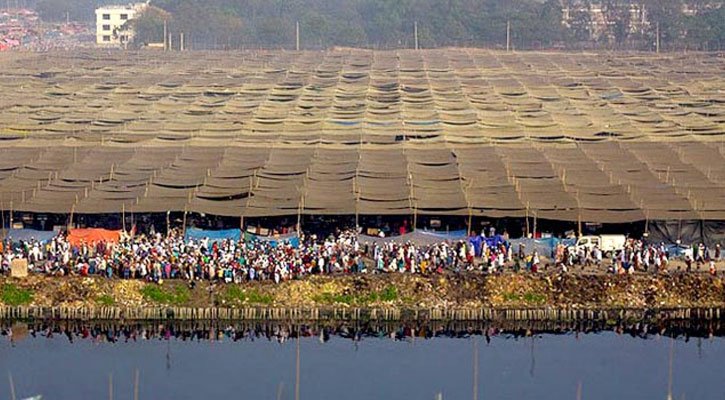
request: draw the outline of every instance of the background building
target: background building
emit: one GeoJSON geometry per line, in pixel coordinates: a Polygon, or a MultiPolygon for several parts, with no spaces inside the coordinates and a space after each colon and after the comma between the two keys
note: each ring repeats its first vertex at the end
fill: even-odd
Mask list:
{"type": "Polygon", "coordinates": [[[112,5],[99,8],[95,10],[96,18],[96,42],[98,46],[119,47],[124,47],[133,40],[134,31],[125,25],[128,21],[132,20],[135,16],[148,6],[148,3],[136,3],[125,5],[112,5]]]}

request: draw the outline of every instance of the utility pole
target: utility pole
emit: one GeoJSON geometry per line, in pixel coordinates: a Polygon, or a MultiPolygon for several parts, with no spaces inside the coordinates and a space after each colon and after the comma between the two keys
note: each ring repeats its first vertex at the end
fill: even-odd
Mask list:
{"type": "Polygon", "coordinates": [[[299,23],[300,22],[296,21],[296,51],[300,52],[300,28],[299,23]]]}
{"type": "Polygon", "coordinates": [[[180,51],[184,51],[184,34],[182,31],[180,34],[180,51]]]}
{"type": "Polygon", "coordinates": [[[168,35],[168,48],[170,52],[172,49],[172,35],[170,32],[168,35]]]}
{"type": "Polygon", "coordinates": [[[661,23],[657,22],[656,27],[656,53],[659,54],[660,52],[660,36],[660,24],[661,23]]]}
{"type": "Polygon", "coordinates": [[[506,51],[509,52],[510,50],[510,20],[507,20],[506,31],[506,51]]]}
{"type": "Polygon", "coordinates": [[[163,28],[163,35],[162,39],[164,43],[164,51],[166,51],[168,50],[167,39],[167,21],[165,18],[163,28]]]}
{"type": "Polygon", "coordinates": [[[416,20],[414,23],[414,36],[415,50],[419,50],[418,28],[418,24],[416,20]]]}

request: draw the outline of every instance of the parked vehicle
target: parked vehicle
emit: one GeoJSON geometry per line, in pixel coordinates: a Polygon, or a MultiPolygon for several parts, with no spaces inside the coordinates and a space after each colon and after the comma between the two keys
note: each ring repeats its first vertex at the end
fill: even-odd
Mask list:
{"type": "Polygon", "coordinates": [[[591,235],[579,237],[574,245],[569,248],[570,252],[575,252],[582,248],[590,250],[597,246],[607,257],[613,253],[623,250],[627,240],[625,235],[609,234],[607,235],[591,235]]]}

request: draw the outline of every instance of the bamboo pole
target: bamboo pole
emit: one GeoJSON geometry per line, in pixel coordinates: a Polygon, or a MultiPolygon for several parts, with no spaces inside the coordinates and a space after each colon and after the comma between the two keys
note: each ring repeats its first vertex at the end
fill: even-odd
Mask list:
{"type": "Polygon", "coordinates": [[[126,232],[126,227],[125,210],[125,203],[122,203],[122,228],[125,235],[126,232]]]}
{"type": "Polygon", "coordinates": [[[529,214],[530,204],[527,200],[526,207],[525,219],[526,221],[526,235],[525,235],[528,239],[530,231],[529,220],[529,214]]]}

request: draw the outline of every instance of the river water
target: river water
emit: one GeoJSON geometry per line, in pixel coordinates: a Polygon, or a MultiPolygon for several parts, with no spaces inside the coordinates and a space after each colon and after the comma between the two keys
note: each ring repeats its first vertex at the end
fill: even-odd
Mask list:
{"type": "MultiPolygon", "coordinates": [[[[667,399],[670,359],[672,366],[672,391],[674,399],[725,399],[725,382],[722,378],[725,355],[725,339],[704,330],[698,338],[684,332],[638,326],[630,331],[603,330],[596,333],[556,330],[551,333],[536,333],[522,329],[505,331],[488,327],[477,330],[449,330],[388,328],[361,330],[335,327],[330,329],[302,328],[299,341],[300,399],[435,399],[440,392],[442,399],[472,399],[476,384],[479,399],[631,399],[667,399]],[[474,377],[476,355],[478,359],[477,383],[474,377]]],[[[113,327],[112,331],[96,326],[51,327],[16,324],[4,327],[0,339],[0,398],[10,398],[9,372],[19,399],[40,393],[46,399],[108,399],[110,375],[114,399],[133,399],[134,381],[138,369],[138,399],[294,399],[297,347],[296,331],[279,326],[254,328],[206,327],[188,330],[158,326],[113,327]]]]}

